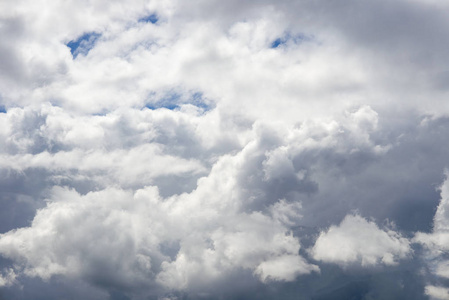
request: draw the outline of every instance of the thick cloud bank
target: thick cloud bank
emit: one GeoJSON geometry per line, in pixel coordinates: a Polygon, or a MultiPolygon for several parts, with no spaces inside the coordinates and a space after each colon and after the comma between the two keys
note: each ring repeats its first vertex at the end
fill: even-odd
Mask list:
{"type": "Polygon", "coordinates": [[[449,299],[449,182],[446,171],[449,166],[449,123],[447,54],[449,50],[449,6],[443,2],[418,0],[381,1],[201,1],[156,0],[108,1],[6,1],[0,2],[0,242],[0,299],[433,299],[449,299]]]}

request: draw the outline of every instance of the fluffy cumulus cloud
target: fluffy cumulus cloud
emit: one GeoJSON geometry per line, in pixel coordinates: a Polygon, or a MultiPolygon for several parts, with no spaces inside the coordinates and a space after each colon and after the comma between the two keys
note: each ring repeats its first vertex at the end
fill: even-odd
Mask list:
{"type": "Polygon", "coordinates": [[[320,260],[326,262],[336,263],[344,266],[350,264],[359,263],[363,266],[367,266],[379,264],[391,265],[398,264],[397,260],[406,257],[410,252],[410,244],[408,240],[392,230],[385,231],[378,228],[376,224],[368,221],[356,215],[348,215],[339,226],[331,226],[327,232],[322,232],[311,250],[314,259],[320,260]]]}
{"type": "Polygon", "coordinates": [[[448,72],[446,58],[449,48],[449,6],[443,2],[418,0],[381,1],[224,1],[134,0],[125,2],[97,0],[81,1],[7,0],[0,3],[0,219],[0,299],[449,299],[449,182],[444,175],[449,164],[448,72]]]}

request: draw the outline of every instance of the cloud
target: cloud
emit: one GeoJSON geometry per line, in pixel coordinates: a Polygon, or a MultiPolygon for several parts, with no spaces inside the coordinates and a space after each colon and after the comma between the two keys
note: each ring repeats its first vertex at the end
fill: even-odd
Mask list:
{"type": "Polygon", "coordinates": [[[274,205],[269,216],[256,211],[247,212],[241,211],[245,199],[231,191],[240,190],[232,173],[238,171],[238,166],[248,158],[243,155],[221,159],[215,166],[208,177],[203,177],[194,191],[162,199],[154,186],[134,191],[110,188],[81,195],[72,189],[53,187],[46,206],[38,211],[30,226],[5,233],[0,237],[0,251],[4,257],[20,262],[20,270],[26,275],[47,280],[56,275],[61,275],[83,279],[105,288],[120,286],[126,289],[141,288],[147,284],[161,288],[188,290],[204,289],[222,280],[240,269],[247,270],[264,280],[294,280],[298,275],[318,271],[317,267],[306,262],[299,254],[300,243],[288,230],[289,219],[299,217],[282,208],[289,205],[282,201],[274,205]],[[283,268],[288,263],[289,269],[283,268]]]}
{"type": "Polygon", "coordinates": [[[449,290],[445,288],[437,286],[427,286],[426,289],[426,296],[427,294],[430,298],[431,299],[447,299],[449,296],[449,290]]]}
{"type": "Polygon", "coordinates": [[[445,254],[448,250],[449,228],[449,216],[447,212],[449,201],[447,171],[446,172],[446,179],[440,187],[441,199],[434,216],[433,223],[433,229],[431,233],[424,233],[420,232],[416,233],[414,240],[416,243],[420,243],[425,249],[424,258],[427,264],[428,271],[431,275],[429,279],[430,283],[438,283],[440,286],[436,286],[429,284],[426,288],[426,293],[434,299],[442,299],[447,298],[448,292],[447,285],[443,280],[449,278],[449,262],[445,254]]]}
{"type": "Polygon", "coordinates": [[[290,255],[286,255],[275,259],[271,261],[267,261],[262,263],[257,267],[256,272],[260,277],[262,281],[273,280],[280,280],[293,281],[300,274],[306,274],[312,271],[319,271],[319,267],[307,264],[304,260],[297,256],[290,255]]]}
{"type": "Polygon", "coordinates": [[[55,2],[22,0],[0,3],[0,147],[0,298],[41,299],[81,298],[100,299],[199,299],[203,298],[314,299],[358,298],[375,299],[425,299],[444,295],[447,284],[447,180],[438,193],[449,159],[447,92],[447,5],[436,1],[413,0],[348,1],[336,4],[332,1],[222,1],[134,0],[123,3],[100,0],[55,2]]]}
{"type": "Polygon", "coordinates": [[[17,283],[16,276],[17,276],[14,271],[13,269],[6,269],[4,273],[0,277],[0,287],[10,286],[17,283]]]}
{"type": "MultiPolygon", "coordinates": [[[[397,266],[411,256],[409,241],[392,230],[379,229],[375,224],[359,217],[349,216],[340,225],[322,233],[314,247],[316,253],[308,254],[303,245],[311,248],[309,233],[316,234],[330,220],[326,214],[344,217],[351,208],[351,202],[335,201],[336,194],[347,192],[348,186],[333,181],[337,178],[348,180],[354,177],[370,181],[370,169],[389,157],[397,145],[384,142],[376,136],[380,127],[378,113],[366,106],[340,114],[331,119],[318,121],[310,120],[296,125],[280,122],[257,122],[242,132],[239,126],[227,128],[225,122],[215,120],[217,109],[199,115],[197,110],[133,109],[102,115],[78,116],[51,105],[44,105],[37,108],[11,109],[1,116],[6,125],[4,135],[10,138],[2,156],[5,176],[17,184],[16,174],[36,183],[36,187],[28,186],[28,194],[40,205],[32,222],[2,235],[0,239],[0,253],[15,262],[15,271],[23,276],[50,281],[61,275],[110,292],[117,288],[130,297],[142,295],[166,295],[170,290],[191,295],[224,293],[224,284],[237,284],[234,278],[242,278],[249,288],[259,281],[269,285],[275,282],[295,282],[308,274],[323,274],[321,262],[333,262],[343,266],[357,264],[368,267],[379,264],[397,266]],[[329,252],[349,243],[355,255],[332,260],[321,256],[323,247],[329,252]],[[375,245],[360,242],[365,235],[378,236],[375,245]],[[178,187],[184,176],[193,176],[187,187],[178,187]],[[224,143],[231,134],[238,135],[231,148],[224,143]],[[205,128],[224,128],[212,137],[205,128]],[[330,188],[334,194],[331,198],[327,192],[330,188]],[[311,263],[309,255],[318,261],[311,263]],[[355,230],[346,223],[357,225],[355,230]],[[303,226],[309,226],[310,230],[303,231],[303,226]]],[[[432,121],[424,128],[433,129],[432,121]]]]}
{"type": "Polygon", "coordinates": [[[410,242],[399,234],[391,230],[381,230],[375,223],[368,221],[357,215],[349,215],[337,226],[332,226],[325,232],[321,232],[314,246],[310,251],[314,259],[326,262],[339,264],[343,266],[348,266],[352,264],[359,264],[363,266],[375,266],[379,264],[392,265],[398,264],[398,260],[407,258],[411,253],[410,242]]]}

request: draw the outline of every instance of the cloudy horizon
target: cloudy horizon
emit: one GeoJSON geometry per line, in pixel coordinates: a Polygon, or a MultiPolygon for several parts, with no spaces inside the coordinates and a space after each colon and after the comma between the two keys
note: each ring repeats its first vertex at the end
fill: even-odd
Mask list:
{"type": "Polygon", "coordinates": [[[258,1],[175,0],[83,1],[5,0],[0,5],[0,299],[327,299],[449,299],[449,118],[447,54],[449,50],[449,4],[434,0],[258,1]]]}

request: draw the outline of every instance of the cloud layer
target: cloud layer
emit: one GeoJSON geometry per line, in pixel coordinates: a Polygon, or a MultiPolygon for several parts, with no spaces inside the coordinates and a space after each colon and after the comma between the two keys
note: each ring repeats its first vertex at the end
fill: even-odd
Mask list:
{"type": "Polygon", "coordinates": [[[448,5],[439,2],[418,0],[366,1],[224,1],[133,0],[125,3],[99,0],[57,3],[24,0],[0,3],[0,229],[0,298],[17,299],[356,299],[447,299],[449,291],[448,229],[449,185],[445,175],[449,160],[446,54],[448,50],[448,5]]]}

